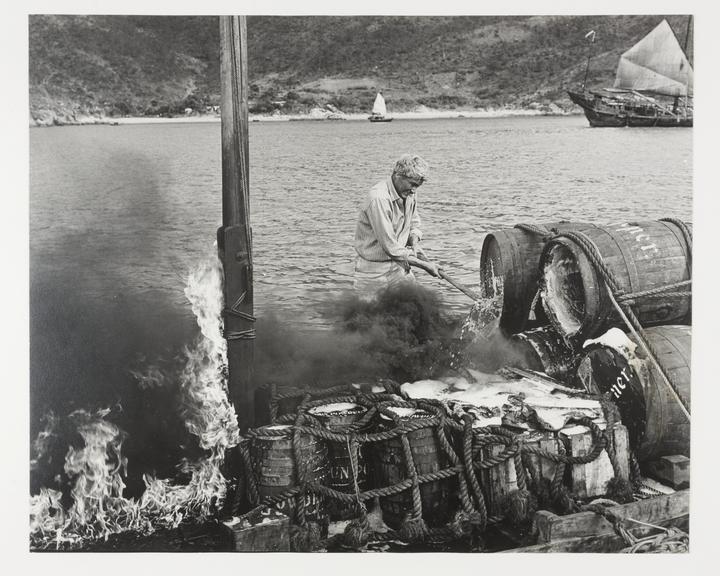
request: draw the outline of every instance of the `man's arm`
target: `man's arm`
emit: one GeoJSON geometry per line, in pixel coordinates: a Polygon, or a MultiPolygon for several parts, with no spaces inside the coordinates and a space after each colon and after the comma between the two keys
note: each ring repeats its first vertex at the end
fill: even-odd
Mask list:
{"type": "Polygon", "coordinates": [[[420,228],[421,224],[421,220],[416,205],[411,221],[411,226],[407,245],[411,248],[413,255],[422,260],[428,260],[423,250],[420,245],[420,241],[422,238],[422,233],[420,228]]]}

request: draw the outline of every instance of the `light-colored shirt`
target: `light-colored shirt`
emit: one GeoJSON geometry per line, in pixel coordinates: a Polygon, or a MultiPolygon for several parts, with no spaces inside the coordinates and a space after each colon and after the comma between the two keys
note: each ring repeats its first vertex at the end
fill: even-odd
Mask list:
{"type": "Polygon", "coordinates": [[[410,193],[404,202],[395,189],[391,176],[372,187],[362,203],[358,217],[355,236],[355,250],[361,258],[374,262],[383,262],[393,260],[401,260],[412,254],[412,250],[406,247],[410,234],[416,234],[419,240],[422,236],[420,229],[420,222],[415,195],[410,193]]]}

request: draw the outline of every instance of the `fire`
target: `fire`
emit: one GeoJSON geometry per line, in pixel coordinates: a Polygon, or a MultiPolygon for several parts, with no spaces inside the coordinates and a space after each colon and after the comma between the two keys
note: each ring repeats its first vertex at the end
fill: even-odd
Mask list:
{"type": "MultiPolygon", "coordinates": [[[[200,446],[209,452],[206,457],[196,462],[183,462],[183,470],[192,476],[187,484],[175,484],[170,480],[144,476],[146,488],[139,500],[124,498],[124,477],[127,472],[127,460],[122,454],[122,443],[127,434],[106,419],[109,409],[92,413],[79,409],[68,416],[85,442],[82,448],[70,447],[65,458],[64,470],[73,483],[71,494],[74,504],[67,510],[62,506],[60,491],[43,488],[39,494],[31,497],[30,522],[31,544],[37,547],[76,545],[88,539],[105,538],[112,534],[132,530],[147,534],[158,527],[174,528],[187,518],[202,519],[211,515],[224,500],[227,482],[220,470],[226,450],[237,444],[240,438],[234,410],[228,399],[226,380],[226,345],[221,328],[222,292],[222,269],[218,258],[214,257],[196,267],[189,277],[185,293],[197,318],[202,333],[192,345],[184,350],[185,362],[178,384],[182,395],[181,412],[187,429],[198,437],[200,446]]],[[[49,425],[39,436],[34,446],[36,452],[40,453],[52,429],[49,425]]],[[[156,385],[164,378],[155,367],[149,367],[147,379],[156,385]]]]}

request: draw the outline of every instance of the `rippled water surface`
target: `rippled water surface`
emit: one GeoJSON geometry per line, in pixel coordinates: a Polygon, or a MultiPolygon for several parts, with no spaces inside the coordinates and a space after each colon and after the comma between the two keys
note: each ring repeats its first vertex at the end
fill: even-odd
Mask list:
{"type": "MultiPolygon", "coordinates": [[[[589,129],[583,117],[542,118],[411,120],[382,125],[358,122],[298,122],[252,123],[250,133],[251,222],[253,229],[256,308],[282,310],[296,322],[313,323],[312,304],[351,285],[354,223],[359,202],[367,188],[387,174],[399,153],[415,150],[431,163],[431,179],[418,193],[427,250],[452,275],[469,284],[476,284],[482,233],[516,223],[581,219],[602,223],[673,216],[691,219],[692,131],[687,129],[589,129]]],[[[70,127],[31,131],[31,237],[32,273],[58,269],[94,277],[86,297],[104,299],[124,293],[175,292],[181,285],[185,269],[210,251],[221,216],[221,172],[219,123],[70,127]]],[[[464,310],[465,297],[447,290],[447,296],[456,308],[464,310]]]]}
{"type": "MultiPolygon", "coordinates": [[[[250,189],[254,250],[256,312],[276,311],[289,325],[315,330],[326,324],[319,311],[322,304],[351,286],[354,254],[352,245],[357,208],[366,190],[389,173],[398,154],[414,150],[431,164],[431,177],[418,194],[427,251],[452,277],[477,288],[480,248],[484,232],[522,222],[541,223],[562,219],[610,223],[672,216],[691,220],[692,168],[692,129],[589,128],[583,116],[473,119],[397,120],[383,124],[350,121],[250,123],[250,189]]],[[[100,341],[120,355],[124,350],[171,346],[194,321],[182,293],[188,268],[214,252],[213,243],[221,218],[220,123],[170,124],[70,127],[30,130],[30,212],[32,379],[41,399],[56,379],[86,381],[99,377],[103,363],[112,371],[112,354],[96,346],[100,341]]],[[[425,276],[421,281],[438,289],[452,314],[466,314],[471,301],[441,281],[425,276]]]]}

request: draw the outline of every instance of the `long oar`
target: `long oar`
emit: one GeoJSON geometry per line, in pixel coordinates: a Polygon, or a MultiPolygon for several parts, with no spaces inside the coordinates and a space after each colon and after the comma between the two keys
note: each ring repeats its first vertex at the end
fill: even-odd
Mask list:
{"type": "MultiPolygon", "coordinates": [[[[441,268],[438,272],[440,277],[445,280],[457,289],[475,301],[481,300],[481,296],[470,288],[447,275],[441,268]]],[[[423,261],[419,261],[417,262],[411,262],[411,265],[422,269],[429,273],[430,273],[429,267],[423,265],[423,261]]]]}

